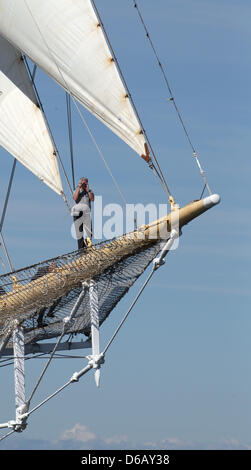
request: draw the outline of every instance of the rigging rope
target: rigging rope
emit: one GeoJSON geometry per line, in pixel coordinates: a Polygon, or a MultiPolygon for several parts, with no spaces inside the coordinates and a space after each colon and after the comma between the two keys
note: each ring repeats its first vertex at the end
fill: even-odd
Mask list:
{"type": "Polygon", "coordinates": [[[146,280],[140,289],[134,300],[129,308],[127,312],[118,326],[115,331],[105,348],[103,352],[104,355],[108,349],[118,333],[134,306],[141,295],[143,291],[151,279],[156,270],[154,266],[152,270],[146,280]]]}
{"type": "MultiPolygon", "coordinates": [[[[81,119],[85,126],[89,135],[95,146],[104,164],[114,183],[121,197],[125,204],[127,203],[126,199],[119,185],[110,168],[99,145],[98,144],[87,123],[79,106],[75,98],[71,94],[72,99],[81,119]]],[[[69,93],[71,93],[70,90],[69,93]]]]}
{"type": "Polygon", "coordinates": [[[85,288],[83,287],[82,291],[79,296],[77,301],[74,306],[69,317],[66,317],[64,320],[62,331],[54,347],[46,364],[34,388],[27,402],[28,406],[29,406],[32,399],[43,377],[51,362],[62,339],[66,332],[68,322],[69,323],[70,323],[81,303],[82,299],[84,296],[84,292],[85,288]]]}
{"type": "Polygon", "coordinates": [[[152,162],[149,166],[153,171],[154,169],[156,173],[165,189],[168,193],[171,198],[172,195],[166,181],[159,164],[151,144],[144,128],[140,117],[138,112],[131,94],[129,91],[125,78],[123,74],[119,63],[112,46],[105,28],[94,0],[91,0],[94,10],[97,16],[98,20],[103,32],[113,58],[115,63],[116,63],[119,74],[127,93],[129,99],[133,108],[139,123],[141,127],[141,130],[148,144],[157,167],[157,169],[152,162]]]}
{"type": "MultiPolygon", "coordinates": [[[[13,422],[13,430],[18,431],[23,430],[22,426],[26,425],[26,421],[29,416],[71,384],[78,381],[82,376],[95,367],[95,362],[93,362],[93,356],[83,356],[90,361],[88,365],[78,372],[75,372],[67,382],[33,408],[34,409],[29,410],[30,402],[34,395],[51,361],[56,354],[56,351],[62,339],[66,332],[66,325],[69,324],[70,326],[74,317],[78,322],[77,314],[79,307],[83,308],[82,301],[85,294],[85,289],[82,289],[76,302],[74,299],[74,305],[69,316],[66,317],[61,323],[62,327],[57,341],[42,372],[39,377],[29,399],[26,402],[26,411],[20,417],[20,422],[13,422]]],[[[104,350],[99,356],[98,360],[102,361],[103,358],[130,313],[156,270],[163,264],[163,260],[168,251],[169,251],[175,237],[171,232],[170,237],[163,247],[163,241],[151,248],[148,254],[151,257],[144,260],[144,269],[149,265],[149,261],[153,259],[153,266],[151,271],[144,282],[123,318],[104,350]],[[156,258],[156,253],[160,253],[158,258],[156,258]]],[[[105,304],[107,304],[108,297],[105,298],[103,288],[99,293],[100,299],[105,299],[105,304]]],[[[102,324],[102,302],[99,306],[99,323],[102,324]]],[[[131,276],[134,269],[131,263],[128,267],[131,276]]],[[[134,283],[141,272],[135,273],[134,283]]],[[[113,292],[115,284],[110,285],[110,292],[113,292]]],[[[122,294],[128,291],[128,286],[126,285],[123,293],[122,294]]],[[[126,271],[121,273],[122,278],[126,275],[126,271]]],[[[111,278],[111,273],[107,273],[108,277],[111,278]]],[[[90,299],[86,299],[89,305],[90,303],[90,299]]],[[[1,427],[6,427],[6,423],[9,426],[7,422],[1,427]]],[[[81,286],[86,288],[85,283],[81,286]]],[[[121,284],[121,280],[119,280],[119,285],[121,284]]],[[[89,296],[89,291],[87,288],[87,292],[89,296]]],[[[138,266],[138,262],[134,264],[138,266]]],[[[114,271],[113,266],[111,271],[114,271]]],[[[132,279],[130,282],[132,286],[132,279]]],[[[118,288],[117,281],[116,284],[118,288]]]]}
{"type": "MultiPolygon", "coordinates": [[[[60,67],[59,67],[55,58],[50,49],[34,16],[26,1],[26,0],[25,1],[25,3],[28,10],[37,28],[46,47],[49,53],[52,60],[57,68],[58,71],[61,77],[64,82],[66,91],[71,97],[75,106],[77,109],[83,123],[84,123],[91,138],[98,151],[98,152],[102,159],[109,173],[113,180],[113,181],[123,200],[126,204],[126,200],[115,178],[112,173],[110,168],[105,159],[103,154],[94,137],[90,130],[78,105],[75,98],[72,94],[70,89],[66,81],[64,76],[61,71],[60,67]]],[[[69,186],[69,182],[67,177],[65,173],[66,178],[69,186]]],[[[73,194],[72,189],[71,192],[73,194]]]]}
{"type": "MultiPolygon", "coordinates": [[[[67,387],[78,380],[78,378],[75,378],[74,374],[73,377],[62,386],[49,396],[45,399],[39,404],[32,409],[33,410],[28,411],[26,415],[29,416],[38,409],[42,406],[48,401],[65,389],[67,387]]],[[[78,373],[79,377],[83,375],[87,372],[92,369],[92,366],[88,364],[83,370],[78,373]]]]}
{"type": "Polygon", "coordinates": [[[37,69],[37,65],[35,63],[34,65],[32,75],[32,84],[34,84],[35,77],[37,69]]]}
{"type": "Polygon", "coordinates": [[[179,119],[186,136],[189,144],[192,150],[194,158],[195,158],[202,177],[203,177],[206,186],[210,195],[213,194],[209,186],[206,178],[205,173],[202,168],[199,160],[198,155],[193,144],[188,131],[186,127],[180,111],[178,107],[176,102],[168,80],[167,75],[163,67],[158,54],[152,40],[148,29],[146,25],[141,12],[139,8],[136,0],[133,0],[134,6],[138,13],[141,22],[145,30],[147,39],[148,39],[157,61],[168,89],[170,96],[169,101],[173,103],[174,107],[179,119]]]}
{"type": "MultiPolygon", "coordinates": [[[[135,305],[149,282],[156,271],[161,264],[154,263],[151,271],[147,278],[139,290],[137,294],[123,318],[119,324],[111,338],[104,349],[100,356],[104,357],[105,354],[111,345],[135,305]]],[[[89,359],[88,365],[79,372],[75,372],[71,378],[64,385],[59,388],[53,393],[47,397],[32,409],[28,411],[24,415],[26,419],[33,413],[37,410],[47,402],[61,392],[67,387],[73,383],[78,381],[83,375],[93,368],[93,364],[91,360],[90,360],[92,356],[83,356],[87,359],[89,359]]],[[[52,359],[56,352],[56,350],[65,332],[65,323],[61,334],[58,340],[40,377],[37,382],[33,391],[29,399],[26,403],[29,409],[30,402],[42,379],[52,359]]],[[[72,315],[74,314],[72,309],[72,315]]]]}
{"type": "Polygon", "coordinates": [[[6,271],[7,273],[7,269],[3,258],[2,257],[1,255],[0,257],[0,263],[1,263],[3,267],[6,271]]]}
{"type": "MultiPolygon", "coordinates": [[[[2,234],[2,230],[5,218],[7,208],[10,194],[11,189],[15,171],[16,167],[17,160],[15,158],[14,160],[9,181],[7,192],[6,196],[3,210],[0,223],[0,234],[2,241],[3,248],[4,252],[9,264],[11,271],[14,271],[14,269],[8,253],[4,239],[2,234]]],[[[1,241],[0,244],[1,246],[1,241]]]]}
{"type": "Polygon", "coordinates": [[[15,158],[14,160],[11,173],[9,182],[6,196],[4,206],[0,223],[0,233],[2,230],[4,221],[6,213],[8,202],[13,180],[14,175],[17,161],[15,158]]]}
{"type": "Polygon", "coordinates": [[[201,200],[203,195],[206,188],[206,184],[204,184],[204,186],[200,196],[199,200],[201,200]]]}
{"type": "MultiPolygon", "coordinates": [[[[14,358],[20,359],[24,359],[24,361],[32,360],[37,359],[47,360],[51,357],[46,353],[42,353],[38,354],[32,353],[32,356],[29,357],[25,356],[12,356],[7,359],[1,360],[0,361],[0,368],[8,367],[14,364],[14,358]]],[[[88,359],[88,356],[80,355],[72,355],[56,353],[55,354],[53,358],[54,360],[57,359],[88,359]]]]}
{"type": "Polygon", "coordinates": [[[73,142],[72,129],[72,125],[71,106],[71,98],[67,91],[66,93],[66,97],[67,115],[68,124],[69,144],[70,150],[71,164],[72,174],[73,188],[77,187],[76,186],[75,183],[74,164],[73,142]]]}
{"type": "MultiPolygon", "coordinates": [[[[48,401],[58,394],[71,384],[77,381],[86,373],[94,367],[90,363],[78,373],[74,373],[70,380],[67,381],[64,385],[59,388],[53,393],[46,398],[32,409],[25,413],[26,418],[41,407],[48,401]]],[[[156,265],[154,264],[153,268],[145,281],[139,290],[136,296],[124,317],[115,331],[107,345],[103,351],[102,355],[104,356],[106,352],[109,348],[117,335],[122,326],[141,295],[143,291],[156,271],[156,265]]],[[[65,332],[65,323],[64,325],[61,334],[51,353],[49,358],[35,386],[31,394],[30,398],[26,401],[26,405],[30,406],[31,399],[32,399],[50,363],[53,358],[65,332]]],[[[90,356],[84,356],[84,358],[90,359],[90,356]]]]}
{"type": "Polygon", "coordinates": [[[2,245],[4,253],[5,253],[6,258],[8,261],[11,271],[14,272],[14,268],[11,261],[9,254],[7,250],[6,244],[2,233],[0,230],[0,236],[1,240],[0,244],[2,245]]]}
{"type": "Polygon", "coordinates": [[[2,437],[1,436],[0,441],[2,441],[9,436],[15,432],[15,430],[12,430],[6,434],[2,437]]]}
{"type": "MultiPolygon", "coordinates": [[[[92,4],[97,16],[110,49],[117,66],[122,81],[126,89],[127,93],[132,105],[141,127],[142,132],[146,139],[151,151],[156,164],[157,168],[153,165],[149,165],[151,169],[153,169],[155,173],[159,178],[162,184],[171,197],[171,193],[167,184],[152,147],[147,135],[144,129],[140,118],[126,83],[119,64],[112,47],[108,37],[96,6],[94,1],[91,0],[92,4]]],[[[72,98],[74,103],[77,108],[82,120],[86,126],[89,133],[98,151],[104,162],[106,167],[111,175],[114,182],[115,182],[115,179],[111,172],[110,168],[105,160],[103,155],[88,127],[81,111],[77,105],[75,98],[72,95],[68,85],[44,37],[41,30],[34,17],[30,8],[25,0],[25,3],[28,10],[46,46],[52,59],[56,66],[65,84],[65,87],[67,91],[72,98]]],[[[119,188],[119,192],[124,201],[126,201],[119,188]]],[[[118,190],[118,185],[116,181],[116,186],[118,190]]]]}
{"type": "Polygon", "coordinates": [[[30,403],[42,379],[52,360],[57,348],[61,341],[65,333],[65,324],[62,330],[62,332],[57,342],[54,347],[53,351],[52,351],[46,364],[39,378],[38,379],[36,384],[28,400],[27,399],[27,404],[30,405],[30,403]]]}
{"type": "MultiPolygon", "coordinates": [[[[36,86],[27,60],[26,56],[22,55],[25,64],[32,84],[36,97],[37,98],[39,107],[42,113],[49,133],[53,144],[55,154],[58,158],[61,166],[71,194],[73,194],[73,190],[71,186],[66,172],[60,155],[53,135],[46,115],[43,106],[36,86]]],[[[63,192],[62,196],[67,206],[69,212],[71,212],[71,207],[64,193],[63,192]]]]}
{"type": "Polygon", "coordinates": [[[34,353],[33,355],[29,357],[25,356],[13,356],[9,357],[6,359],[1,359],[0,362],[0,368],[7,367],[14,364],[14,361],[15,357],[19,359],[23,359],[26,361],[33,359],[39,359],[39,358],[43,359],[45,355],[45,353],[38,353],[35,355],[34,353]],[[13,362],[10,362],[11,361],[13,362]]]}

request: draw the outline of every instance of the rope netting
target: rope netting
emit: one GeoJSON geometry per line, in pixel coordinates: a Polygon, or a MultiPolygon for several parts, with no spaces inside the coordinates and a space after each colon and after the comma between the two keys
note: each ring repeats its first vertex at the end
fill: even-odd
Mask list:
{"type": "Polygon", "coordinates": [[[163,241],[151,239],[138,239],[132,234],[127,234],[117,239],[101,243],[80,251],[75,251],[20,270],[0,277],[0,342],[5,340],[5,346],[11,347],[10,334],[17,324],[23,324],[26,344],[35,342],[45,339],[57,337],[61,334],[64,318],[68,316],[81,292],[84,286],[84,296],[74,320],[66,327],[65,334],[85,333],[88,337],[91,327],[90,313],[89,282],[91,278],[95,281],[99,300],[99,321],[101,325],[115,306],[146,268],[161,249],[163,241]]]}

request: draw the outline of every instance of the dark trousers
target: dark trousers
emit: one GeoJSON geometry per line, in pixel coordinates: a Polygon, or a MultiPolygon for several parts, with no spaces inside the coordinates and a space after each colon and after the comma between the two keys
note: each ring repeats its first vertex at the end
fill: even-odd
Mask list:
{"type": "Polygon", "coordinates": [[[82,211],[80,212],[78,216],[73,216],[75,226],[76,236],[77,234],[78,249],[82,249],[82,248],[86,247],[86,244],[83,237],[83,226],[85,226],[85,228],[86,234],[88,238],[92,238],[92,226],[91,215],[89,209],[83,213],[82,211]],[[82,218],[83,216],[83,222],[81,223],[77,223],[78,220],[82,218]]]}
{"type": "MultiPolygon", "coordinates": [[[[77,223],[78,230],[76,230],[76,234],[80,235],[80,236],[77,240],[78,245],[78,249],[81,249],[85,247],[86,245],[83,236],[83,224],[82,222],[79,226],[77,223]],[[81,235],[82,233],[82,237],[81,235]],[[81,233],[78,233],[79,232],[81,233]]],[[[83,215],[83,212],[80,212],[78,216],[74,216],[73,219],[74,219],[74,223],[80,219],[83,215]]]]}

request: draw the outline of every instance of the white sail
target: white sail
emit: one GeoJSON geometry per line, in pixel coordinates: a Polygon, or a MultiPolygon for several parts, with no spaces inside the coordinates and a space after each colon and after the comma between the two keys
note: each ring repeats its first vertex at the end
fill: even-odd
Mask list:
{"type": "Polygon", "coordinates": [[[145,154],[144,139],[137,119],[114,62],[90,0],[0,0],[0,33],[17,48],[22,51],[51,77],[139,154],[145,154]]]}
{"type": "Polygon", "coordinates": [[[0,145],[4,148],[59,195],[62,191],[62,185],[57,162],[50,137],[44,121],[43,116],[38,106],[31,82],[19,52],[4,39],[0,37],[0,145]]]}

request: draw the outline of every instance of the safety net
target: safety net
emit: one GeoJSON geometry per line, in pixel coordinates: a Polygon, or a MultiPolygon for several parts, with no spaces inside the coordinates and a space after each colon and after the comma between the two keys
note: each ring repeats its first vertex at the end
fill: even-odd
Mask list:
{"type": "Polygon", "coordinates": [[[81,303],[75,316],[65,329],[65,334],[71,334],[84,333],[87,337],[91,331],[89,280],[95,281],[95,288],[98,296],[99,324],[101,325],[113,309],[161,249],[164,240],[134,237],[135,232],[107,242],[104,242],[82,250],[72,252],[20,270],[15,272],[0,276],[0,342],[5,342],[5,346],[11,347],[11,332],[19,324],[23,325],[26,344],[35,343],[42,340],[56,337],[61,334],[64,319],[70,314],[82,290],[84,293],[81,303]]]}

